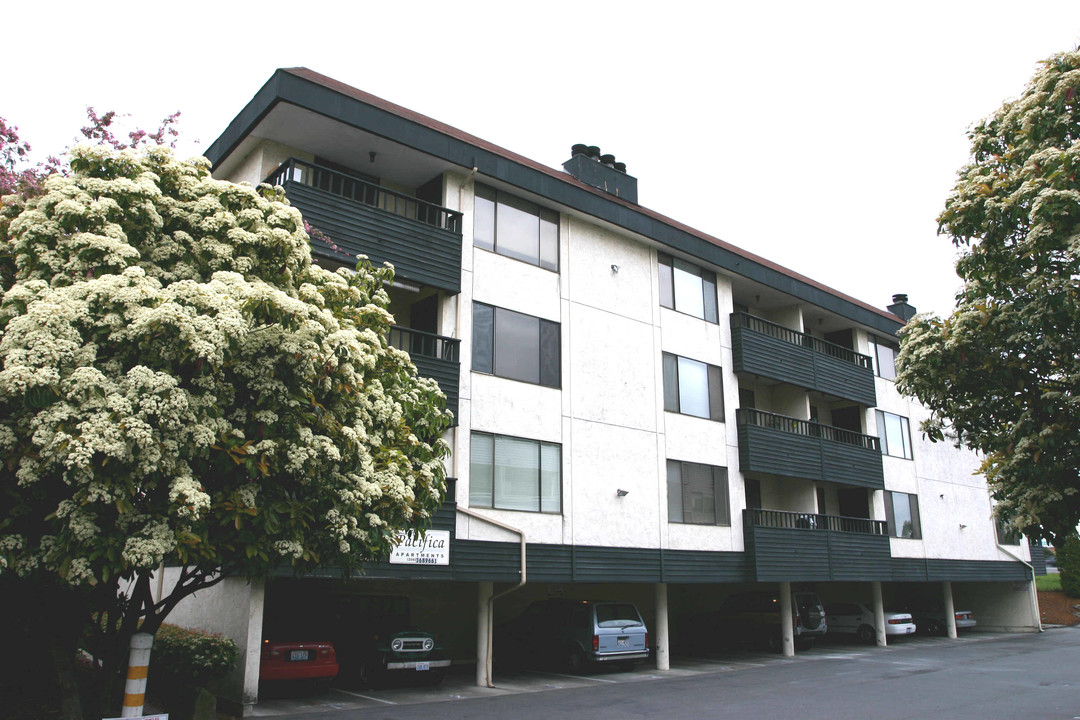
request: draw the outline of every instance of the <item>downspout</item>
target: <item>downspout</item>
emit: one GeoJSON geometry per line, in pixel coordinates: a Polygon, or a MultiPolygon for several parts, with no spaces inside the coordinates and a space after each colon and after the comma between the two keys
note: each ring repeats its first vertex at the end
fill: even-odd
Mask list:
{"type": "Polygon", "coordinates": [[[1041,611],[1039,607],[1036,587],[1034,567],[1029,563],[999,544],[998,548],[1026,566],[1029,570],[1031,574],[1030,592],[1032,599],[1032,607],[1034,608],[1036,619],[1040,633],[1044,632],[1041,620],[1041,611]]]}
{"type": "Polygon", "coordinates": [[[477,513],[467,508],[458,506],[457,511],[469,516],[517,534],[520,536],[520,579],[517,585],[497,594],[493,594],[488,600],[487,652],[485,673],[487,680],[487,686],[493,688],[492,675],[493,624],[493,617],[494,601],[519,589],[526,584],[526,540],[524,531],[477,513]]]}

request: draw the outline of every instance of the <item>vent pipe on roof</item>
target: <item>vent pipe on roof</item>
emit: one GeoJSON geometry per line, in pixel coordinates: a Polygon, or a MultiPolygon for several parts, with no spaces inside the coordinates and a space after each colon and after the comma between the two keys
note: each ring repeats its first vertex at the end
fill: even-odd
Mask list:
{"type": "Polygon", "coordinates": [[[563,164],[564,170],[580,181],[630,202],[637,203],[637,179],[626,174],[626,163],[616,162],[614,154],[601,154],[600,147],[574,143],[571,150],[572,158],[563,164]]]}
{"type": "Polygon", "coordinates": [[[901,293],[892,295],[893,303],[887,307],[888,311],[900,317],[906,322],[910,320],[917,312],[916,308],[908,304],[908,295],[901,293]]]}

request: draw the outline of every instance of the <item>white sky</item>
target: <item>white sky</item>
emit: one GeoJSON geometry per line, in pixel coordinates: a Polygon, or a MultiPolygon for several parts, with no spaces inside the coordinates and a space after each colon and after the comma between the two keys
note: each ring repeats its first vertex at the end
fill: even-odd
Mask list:
{"type": "Polygon", "coordinates": [[[553,167],[559,168],[575,142],[598,145],[638,177],[641,204],[882,308],[903,291],[920,311],[949,312],[958,282],[952,268],[954,250],[947,238],[937,236],[935,220],[969,151],[965,129],[1022,91],[1040,59],[1080,44],[1080,1],[800,2],[519,2],[326,1],[241,3],[193,1],[172,4],[110,3],[107,14],[92,3],[21,3],[5,9],[7,77],[0,89],[0,116],[17,125],[39,158],[68,146],[84,123],[86,106],[131,114],[133,123],[150,130],[165,115],[181,110],[181,152],[193,154],[208,146],[278,67],[305,66],[553,167]]]}

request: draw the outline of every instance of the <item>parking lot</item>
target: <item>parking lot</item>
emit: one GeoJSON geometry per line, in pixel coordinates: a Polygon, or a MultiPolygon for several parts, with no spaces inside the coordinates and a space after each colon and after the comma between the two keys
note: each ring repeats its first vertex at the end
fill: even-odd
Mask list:
{"type": "Polygon", "coordinates": [[[746,650],[733,650],[701,657],[674,657],[669,671],[657,671],[653,663],[642,665],[631,671],[619,671],[602,668],[592,673],[577,675],[545,670],[525,669],[495,673],[495,688],[483,688],[475,686],[475,669],[470,666],[455,667],[437,687],[404,684],[376,689],[334,687],[308,695],[295,695],[261,699],[249,716],[270,717],[337,711],[359,710],[540,692],[653,681],[723,673],[752,672],[768,672],[770,667],[827,660],[851,659],[883,653],[956,647],[963,644],[990,642],[1018,636],[1014,634],[972,632],[953,640],[942,637],[913,636],[892,640],[887,648],[865,645],[853,639],[826,636],[811,649],[797,653],[794,658],[786,658],[778,654],[746,650]]]}

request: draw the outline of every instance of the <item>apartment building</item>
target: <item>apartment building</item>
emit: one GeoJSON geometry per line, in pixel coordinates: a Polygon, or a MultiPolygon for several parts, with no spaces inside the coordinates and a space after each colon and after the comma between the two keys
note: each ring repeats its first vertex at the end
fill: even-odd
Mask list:
{"type": "MultiPolygon", "coordinates": [[[[409,350],[420,372],[439,381],[457,421],[448,433],[450,493],[432,528],[446,546],[424,564],[396,558],[372,564],[348,586],[359,592],[407,594],[421,623],[438,631],[458,663],[476,662],[478,683],[490,682],[486,661],[490,624],[545,596],[633,599],[647,617],[661,670],[678,651],[680,619],[715,606],[736,590],[813,588],[823,599],[881,605],[921,596],[975,611],[981,630],[1035,630],[1040,624],[1031,577],[1042,561],[1038,546],[1000,531],[974,454],[920,437],[926,409],[897,393],[893,383],[896,334],[914,310],[902,294],[884,309],[844,295],[790,269],[648,210],[627,167],[593,146],[575,145],[561,168],[549,167],[304,68],[277,70],[207,151],[217,178],[282,185],[290,201],[334,244],[312,241],[315,260],[326,267],[349,266],[357,253],[394,264],[392,343],[409,350]]],[[[274,601],[274,585],[302,583],[312,596],[335,584],[330,571],[307,578],[276,578],[264,584],[230,583],[179,608],[173,618],[229,632],[247,651],[236,681],[236,700],[250,705],[256,698],[262,616],[274,601]]]]}

